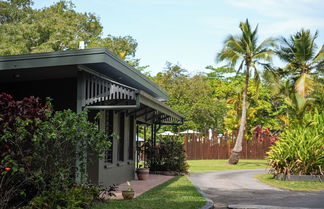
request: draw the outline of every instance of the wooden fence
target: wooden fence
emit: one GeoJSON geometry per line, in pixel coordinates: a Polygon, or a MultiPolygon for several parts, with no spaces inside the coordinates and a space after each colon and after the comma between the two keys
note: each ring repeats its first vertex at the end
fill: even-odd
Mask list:
{"type": "MultiPolygon", "coordinates": [[[[211,136],[207,133],[203,134],[184,134],[184,147],[188,157],[186,158],[189,160],[215,159],[228,159],[233,148],[235,143],[235,135],[226,134],[219,136],[216,132],[211,136]]],[[[248,140],[243,139],[243,149],[240,156],[241,159],[263,159],[266,157],[266,153],[271,145],[270,138],[268,135],[262,135],[258,138],[254,137],[252,139],[248,140]]]]}

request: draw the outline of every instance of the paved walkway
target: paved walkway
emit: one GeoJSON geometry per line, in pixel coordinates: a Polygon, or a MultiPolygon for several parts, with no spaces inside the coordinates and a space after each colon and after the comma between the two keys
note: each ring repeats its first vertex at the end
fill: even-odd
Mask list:
{"type": "MultiPolygon", "coordinates": [[[[175,176],[170,176],[160,175],[150,174],[147,180],[142,181],[138,180],[134,180],[130,181],[131,187],[134,189],[135,193],[135,198],[147,191],[169,180],[173,178],[175,176]]],[[[112,199],[123,199],[121,191],[124,190],[126,190],[130,187],[125,183],[120,185],[119,186],[117,194],[116,192],[117,197],[112,199]]]]}
{"type": "Polygon", "coordinates": [[[315,208],[324,208],[324,191],[314,192],[294,192],[286,190],[277,189],[260,182],[253,177],[257,174],[267,173],[264,169],[255,169],[251,170],[239,170],[225,171],[202,173],[191,173],[190,180],[204,192],[208,197],[214,201],[216,208],[226,208],[230,205],[264,205],[280,207],[315,208]]]}

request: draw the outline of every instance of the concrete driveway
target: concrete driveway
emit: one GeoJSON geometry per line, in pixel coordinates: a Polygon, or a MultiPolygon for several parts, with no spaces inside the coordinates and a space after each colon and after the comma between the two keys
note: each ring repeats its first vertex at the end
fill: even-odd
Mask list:
{"type": "MultiPolygon", "coordinates": [[[[303,208],[324,208],[324,191],[314,192],[294,192],[287,190],[277,189],[260,182],[253,177],[257,174],[267,173],[264,169],[255,169],[251,170],[237,170],[201,173],[190,173],[190,179],[193,184],[200,188],[210,199],[214,201],[216,208],[226,208],[230,205],[237,205],[232,208],[240,208],[240,205],[259,205],[257,208],[262,208],[260,205],[268,206],[275,206],[274,208],[286,207],[303,208]]],[[[254,208],[252,207],[244,207],[247,208],[254,208]]],[[[271,207],[264,207],[267,208],[271,207]]]]}

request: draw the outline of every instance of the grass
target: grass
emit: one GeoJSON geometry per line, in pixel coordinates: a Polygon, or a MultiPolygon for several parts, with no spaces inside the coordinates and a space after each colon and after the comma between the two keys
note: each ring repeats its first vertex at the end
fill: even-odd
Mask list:
{"type": "Polygon", "coordinates": [[[98,205],[91,209],[123,209],[127,208],[138,209],[146,209],[150,208],[159,209],[164,209],[166,208],[171,209],[175,208],[180,209],[195,209],[200,208],[205,205],[206,201],[202,195],[201,195],[187,178],[188,177],[182,176],[184,177],[176,177],[160,185],[136,198],[131,200],[109,200],[107,203],[98,205]]]}
{"type": "Polygon", "coordinates": [[[266,168],[267,164],[267,160],[247,160],[241,159],[237,165],[232,165],[228,164],[228,160],[191,160],[187,161],[190,167],[189,168],[189,172],[202,172],[217,171],[226,170],[247,169],[261,169],[266,168]]]}
{"type": "Polygon", "coordinates": [[[262,182],[274,187],[283,189],[287,189],[293,191],[316,191],[324,189],[324,182],[316,182],[296,181],[288,181],[278,180],[273,178],[273,175],[269,174],[261,174],[256,176],[256,178],[262,182]]]}

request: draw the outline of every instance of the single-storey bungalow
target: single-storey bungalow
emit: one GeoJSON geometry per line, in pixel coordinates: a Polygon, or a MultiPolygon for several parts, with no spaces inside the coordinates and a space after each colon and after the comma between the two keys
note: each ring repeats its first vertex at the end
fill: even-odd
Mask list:
{"type": "Polygon", "coordinates": [[[88,109],[90,114],[100,111],[103,116],[100,121],[100,127],[110,135],[114,133],[119,135],[119,139],[112,137],[107,138],[112,141],[112,146],[105,154],[104,159],[98,159],[89,153],[88,158],[91,158],[92,163],[88,163],[87,170],[90,181],[94,183],[105,185],[118,184],[134,178],[136,158],[135,154],[136,146],[135,138],[138,125],[144,124],[152,127],[154,140],[159,125],[174,125],[183,123],[183,116],[164,103],[167,99],[167,93],[137,70],[106,49],[97,49],[71,50],[55,52],[6,56],[0,56],[0,91],[12,94],[17,100],[27,96],[34,96],[42,98],[49,97],[53,99],[53,106],[55,110],[70,109],[77,112],[88,109]]]}

